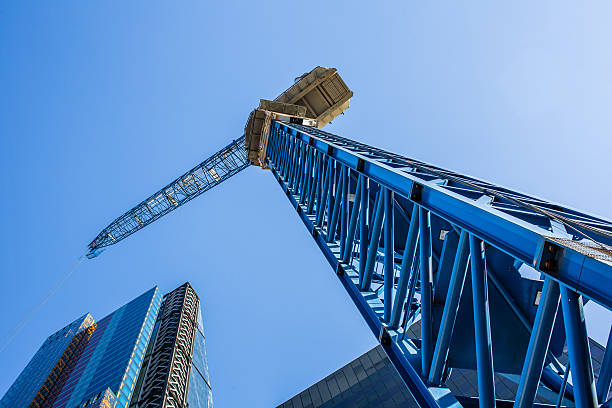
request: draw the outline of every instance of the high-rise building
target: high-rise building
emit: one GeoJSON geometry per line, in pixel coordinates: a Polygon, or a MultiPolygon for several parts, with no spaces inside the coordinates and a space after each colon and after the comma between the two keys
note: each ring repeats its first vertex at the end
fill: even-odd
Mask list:
{"type": "Polygon", "coordinates": [[[212,392],[210,384],[201,313],[198,296],[189,283],[185,284],[165,295],[154,329],[154,334],[147,350],[144,362],[131,403],[129,408],[168,408],[172,407],[212,408],[212,392]]]}
{"type": "Polygon", "coordinates": [[[33,401],[44,384],[51,378],[57,378],[53,374],[58,374],[68,362],[64,353],[76,344],[81,343],[84,336],[94,323],[94,318],[87,313],[65,327],[50,335],[45,341],[0,401],[0,407],[5,408],[25,408],[33,401]]]}
{"type": "Polygon", "coordinates": [[[212,395],[210,386],[198,294],[187,283],[163,297],[156,286],[97,322],[88,314],[76,320],[47,339],[0,402],[0,408],[125,408],[142,402],[145,407],[212,407],[212,395]]]}
{"type": "Polygon", "coordinates": [[[156,286],[125,305],[98,322],[91,338],[65,382],[64,386],[52,405],[53,408],[72,408],[87,406],[94,402],[104,407],[103,401],[107,402],[110,407],[125,408],[130,400],[161,303],[161,294],[156,286]]]}

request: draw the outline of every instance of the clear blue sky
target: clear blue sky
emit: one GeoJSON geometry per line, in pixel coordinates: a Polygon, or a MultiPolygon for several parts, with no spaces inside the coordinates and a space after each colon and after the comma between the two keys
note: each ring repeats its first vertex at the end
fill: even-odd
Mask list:
{"type": "MultiPolygon", "coordinates": [[[[337,67],[355,93],[350,109],[327,128],[332,132],[611,218],[612,88],[611,3],[515,2],[466,2],[432,5],[419,2],[286,2],[15,1],[0,3],[0,217],[3,233],[0,238],[0,337],[7,331],[86,249],[86,244],[111,220],[240,134],[249,112],[261,98],[273,98],[291,84],[294,77],[318,65],[337,67]]],[[[220,407],[277,405],[369,349],[375,341],[270,174],[253,167],[83,265],[1,354],[0,395],[5,391],[47,335],[88,310],[98,319],[157,283],[165,292],[188,280],[201,295],[215,404],[220,407]]],[[[600,340],[610,327],[610,315],[595,314],[588,329],[600,340]]]]}

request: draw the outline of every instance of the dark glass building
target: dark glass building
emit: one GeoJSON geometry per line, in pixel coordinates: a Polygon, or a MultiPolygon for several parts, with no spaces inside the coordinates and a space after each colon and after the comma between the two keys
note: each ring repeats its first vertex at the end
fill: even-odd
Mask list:
{"type": "Polygon", "coordinates": [[[156,286],[97,322],[89,315],[79,318],[47,339],[0,402],[0,408],[125,408],[129,406],[164,407],[212,407],[212,397],[208,371],[199,301],[194,289],[187,283],[163,297],[156,286]]]}
{"type": "Polygon", "coordinates": [[[212,391],[210,385],[201,314],[198,296],[189,283],[185,284],[165,295],[158,317],[155,323],[153,338],[148,347],[145,359],[131,403],[129,408],[160,408],[173,407],[212,408],[212,391]]]}
{"type": "MultiPolygon", "coordinates": [[[[402,380],[381,346],[379,345],[282,404],[277,408],[332,408],[349,407],[353,408],[378,407],[398,408],[403,407],[418,408],[418,404],[402,380]]],[[[478,397],[478,383],[476,370],[453,368],[448,376],[445,383],[462,407],[466,408],[479,406],[478,397]]],[[[517,392],[520,375],[515,374],[495,373],[495,396],[498,407],[512,407],[517,392]]],[[[563,399],[558,401],[559,394],[541,385],[539,385],[534,408],[556,407],[557,401],[563,407],[575,407],[572,394],[568,389],[563,399]]],[[[604,354],[605,348],[590,338],[589,341],[595,379],[597,379],[604,354]]],[[[560,356],[561,363],[566,365],[568,357],[566,349],[560,356]]]]}

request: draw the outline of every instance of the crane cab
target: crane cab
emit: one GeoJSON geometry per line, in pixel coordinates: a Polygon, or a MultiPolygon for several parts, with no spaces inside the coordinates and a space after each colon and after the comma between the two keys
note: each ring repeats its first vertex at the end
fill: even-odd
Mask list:
{"type": "Polygon", "coordinates": [[[321,128],[332,121],[336,117],[348,109],[350,100],[353,94],[344,82],[335,68],[319,67],[296,78],[296,82],[273,101],[262,99],[258,108],[252,111],[245,127],[245,134],[247,154],[250,163],[266,168],[265,159],[270,125],[273,120],[288,122],[297,119],[304,125],[321,128]]]}

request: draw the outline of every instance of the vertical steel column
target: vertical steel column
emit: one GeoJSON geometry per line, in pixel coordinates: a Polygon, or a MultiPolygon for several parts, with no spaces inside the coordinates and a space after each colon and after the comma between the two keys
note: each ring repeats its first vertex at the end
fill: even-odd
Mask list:
{"type": "Polygon", "coordinates": [[[561,297],[569,359],[571,367],[572,382],[576,407],[580,408],[587,407],[596,407],[597,401],[589,347],[585,321],[583,311],[583,305],[582,296],[564,286],[561,286],[561,297]]]}
{"type": "Polygon", "coordinates": [[[391,323],[390,324],[390,329],[397,329],[399,326],[402,312],[406,296],[408,285],[412,271],[411,268],[413,262],[418,233],[418,223],[419,219],[418,206],[414,203],[404,251],[400,268],[398,285],[393,306],[391,323]]]}
{"type": "Polygon", "coordinates": [[[355,197],[350,216],[350,220],[347,235],[343,245],[344,245],[344,255],[342,261],[347,264],[349,263],[356,231],[357,222],[359,214],[361,195],[361,185],[364,179],[363,175],[360,174],[357,183],[355,193],[355,197]]]}
{"type": "Polygon", "coordinates": [[[467,270],[467,264],[469,256],[469,237],[466,231],[462,230],[460,236],[455,257],[442,317],[432,362],[432,366],[429,377],[430,384],[440,384],[450,345],[451,340],[467,270]]]}
{"type": "Polygon", "coordinates": [[[360,288],[363,283],[367,258],[368,242],[368,211],[369,197],[368,180],[364,175],[361,187],[361,197],[360,222],[360,239],[359,262],[359,275],[360,279],[359,282],[360,288]]]}
{"type": "MultiPolygon", "coordinates": [[[[324,182],[322,183],[323,185],[321,193],[321,199],[317,206],[317,216],[316,223],[319,228],[322,228],[323,222],[327,200],[327,198],[329,187],[330,179],[329,175],[331,174],[332,160],[328,158],[327,172],[323,172],[322,174],[324,182]]],[[[324,168],[324,166],[321,167],[324,168]]]]}
{"type": "Polygon", "coordinates": [[[393,192],[387,188],[384,188],[383,192],[384,196],[384,207],[385,211],[384,226],[384,248],[385,252],[384,275],[384,322],[386,323],[390,322],[393,298],[392,292],[394,284],[394,235],[393,224],[394,220],[393,213],[394,209],[393,192]]]}
{"type": "Polygon", "coordinates": [[[325,182],[325,167],[326,163],[325,156],[322,152],[320,155],[320,160],[318,180],[316,191],[316,201],[315,206],[316,204],[317,218],[320,211],[323,206],[322,204],[323,186],[325,182]]]}
{"type": "Polygon", "coordinates": [[[309,190],[309,197],[307,207],[307,214],[312,214],[316,197],[316,193],[318,189],[319,180],[320,156],[319,154],[315,149],[313,158],[314,162],[314,173],[311,184],[309,190]]]}
{"type": "Polygon", "coordinates": [[[295,138],[294,145],[293,154],[291,159],[290,168],[289,181],[288,185],[289,189],[293,189],[295,176],[298,162],[299,161],[300,147],[300,142],[296,139],[295,138]]]}
{"type": "Polygon", "coordinates": [[[596,386],[597,396],[599,400],[602,404],[607,401],[610,385],[612,377],[612,328],[611,328],[607,343],[603,361],[602,361],[596,386]]]}
{"type": "Polygon", "coordinates": [[[327,231],[327,243],[334,241],[336,238],[338,219],[341,204],[343,199],[344,187],[344,175],[346,170],[345,166],[340,165],[340,174],[337,180],[336,192],[335,197],[333,208],[330,220],[327,231]]]}
{"type": "MultiPolygon", "coordinates": [[[[334,191],[336,183],[336,161],[330,157],[329,161],[330,163],[328,176],[329,180],[328,190],[327,195],[327,208],[326,212],[327,216],[327,229],[328,233],[329,233],[334,203],[335,202],[334,191]]],[[[324,218],[324,225],[325,223],[325,216],[324,218]]]]}
{"type": "Polygon", "coordinates": [[[406,302],[407,308],[408,306],[407,317],[405,314],[405,323],[417,312],[411,310],[416,290],[417,282],[421,281],[420,280],[420,262],[419,257],[416,256],[416,251],[420,251],[418,243],[415,251],[415,255],[413,258],[411,269],[411,280],[409,286],[408,294],[406,302]]]}
{"type": "Polygon", "coordinates": [[[476,352],[479,401],[480,407],[484,408],[495,407],[494,370],[493,366],[492,347],[487,290],[487,277],[482,258],[481,240],[470,234],[470,256],[474,318],[476,352]]]}
{"type": "Polygon", "coordinates": [[[304,165],[306,154],[305,154],[307,146],[304,142],[300,142],[300,152],[299,159],[295,166],[297,166],[295,176],[295,182],[294,180],[295,186],[294,193],[302,195],[302,182],[304,175],[304,169],[305,165],[304,165]]]}
{"type": "Polygon", "coordinates": [[[375,205],[374,216],[370,239],[363,282],[361,289],[363,291],[368,291],[371,289],[371,285],[375,262],[376,262],[377,254],[381,232],[384,211],[383,206],[383,188],[380,187],[376,198],[375,205]]]}
{"type": "Polygon", "coordinates": [[[346,241],[348,223],[349,205],[350,180],[350,169],[346,166],[344,173],[342,184],[343,184],[342,194],[342,198],[340,218],[340,259],[344,259],[344,253],[345,249],[344,244],[346,241]]]}
{"type": "Polygon", "coordinates": [[[312,176],[312,165],[311,161],[312,153],[312,149],[307,145],[305,146],[306,152],[306,159],[305,164],[304,175],[301,184],[300,204],[304,204],[308,195],[310,183],[312,176]]]}
{"type": "Polygon", "coordinates": [[[290,150],[289,145],[290,141],[288,137],[285,135],[284,131],[279,131],[282,135],[282,142],[283,144],[281,157],[280,172],[284,179],[286,179],[286,171],[288,158],[290,150]]]}
{"type": "Polygon", "coordinates": [[[431,257],[431,245],[429,221],[429,212],[425,209],[419,206],[419,225],[420,243],[419,247],[420,267],[421,312],[421,342],[422,376],[428,379],[431,365],[433,350],[432,294],[432,287],[433,283],[431,257]]]}
{"type": "Polygon", "coordinates": [[[292,139],[287,135],[283,132],[285,137],[286,143],[283,168],[283,176],[285,181],[289,180],[288,179],[289,170],[290,166],[291,158],[293,152],[293,148],[294,144],[292,139]]]}
{"type": "Polygon", "coordinates": [[[533,406],[541,376],[557,312],[560,297],[560,293],[558,283],[549,277],[546,277],[539,305],[537,311],[527,350],[514,405],[515,408],[524,408],[533,406]]]}

